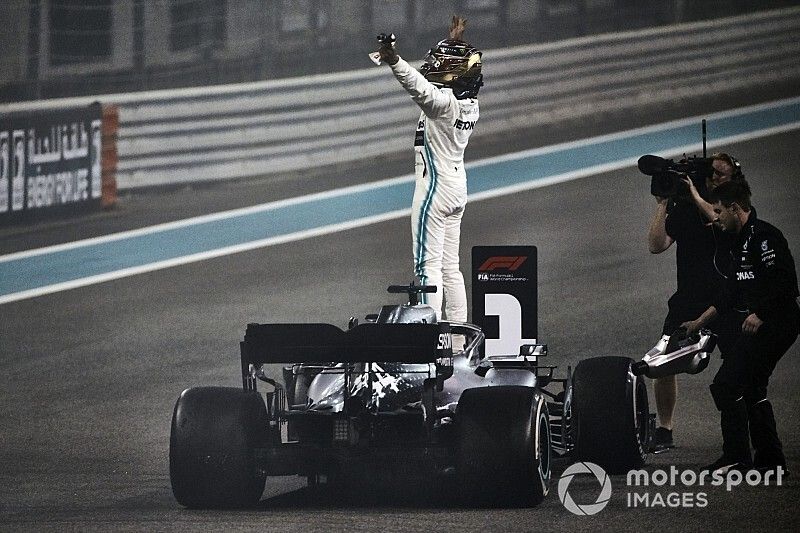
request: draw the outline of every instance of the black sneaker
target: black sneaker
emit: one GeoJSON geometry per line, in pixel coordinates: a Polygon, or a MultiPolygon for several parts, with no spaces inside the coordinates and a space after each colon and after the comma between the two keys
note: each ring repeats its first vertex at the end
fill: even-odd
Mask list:
{"type": "Polygon", "coordinates": [[[700,471],[702,472],[706,471],[710,473],[719,473],[724,475],[733,470],[737,470],[741,472],[747,472],[753,468],[751,463],[729,458],[724,456],[724,455],[714,462],[701,468],[700,471]]]}
{"type": "Polygon", "coordinates": [[[672,436],[672,431],[663,427],[657,427],[652,440],[651,451],[653,453],[660,453],[668,451],[670,449],[675,447],[672,436]]]}

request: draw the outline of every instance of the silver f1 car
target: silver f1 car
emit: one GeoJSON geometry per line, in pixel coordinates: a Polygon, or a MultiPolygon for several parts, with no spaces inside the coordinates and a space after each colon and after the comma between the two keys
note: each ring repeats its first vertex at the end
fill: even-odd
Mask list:
{"type": "Polygon", "coordinates": [[[573,373],[569,367],[561,378],[555,377],[555,367],[539,363],[548,354],[545,344],[523,344],[515,354],[483,355],[485,331],[473,324],[438,321],[432,308],[418,303],[418,293],[436,288],[412,285],[390,287],[390,292],[408,293],[408,304],[385,306],[360,322],[352,317],[346,330],[327,324],[249,324],[240,347],[243,388],[199,387],[186,389],[175,403],[170,442],[170,474],[173,493],[180,504],[193,508],[247,506],[259,502],[267,476],[301,475],[313,483],[323,478],[331,481],[378,475],[401,476],[412,470],[455,479],[468,500],[490,505],[536,505],[549,493],[553,460],[563,456],[593,462],[616,474],[641,466],[646,458],[651,421],[645,380],[633,373],[633,361],[625,357],[601,357],[580,361],[573,373]],[[259,381],[268,385],[266,394],[257,389],[259,381]]]}

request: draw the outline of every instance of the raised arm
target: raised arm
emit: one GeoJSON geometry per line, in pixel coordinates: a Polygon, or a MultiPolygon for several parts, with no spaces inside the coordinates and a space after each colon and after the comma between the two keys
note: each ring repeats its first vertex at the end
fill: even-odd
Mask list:
{"type": "Polygon", "coordinates": [[[648,248],[651,254],[656,254],[661,253],[670,247],[674,240],[667,234],[666,227],[667,207],[668,199],[657,197],[658,203],[654,214],[651,220],[648,231],[648,248]]]}
{"type": "Polygon", "coordinates": [[[688,188],[693,202],[709,222],[713,222],[716,217],[716,215],[713,210],[713,205],[702,198],[694,184],[689,177],[684,175],[681,178],[688,188]]]}
{"type": "Polygon", "coordinates": [[[436,118],[442,116],[449,110],[453,103],[453,98],[445,93],[434,85],[426,80],[420,73],[401,58],[398,57],[398,61],[391,66],[393,73],[399,82],[410,95],[412,99],[422,110],[426,115],[432,118],[436,118]]]}

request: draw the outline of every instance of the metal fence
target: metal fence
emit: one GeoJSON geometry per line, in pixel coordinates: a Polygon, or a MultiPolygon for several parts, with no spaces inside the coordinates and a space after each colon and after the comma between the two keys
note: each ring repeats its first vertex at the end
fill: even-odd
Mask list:
{"type": "MultiPolygon", "coordinates": [[[[371,67],[355,71],[247,84],[102,96],[102,103],[120,106],[118,185],[123,188],[256,176],[378,157],[410,145],[417,110],[386,68],[371,67]]],[[[773,82],[800,79],[800,39],[800,8],[790,8],[711,21],[562,41],[545,44],[484,51],[485,86],[480,94],[482,115],[473,135],[485,135],[613,110],[632,109],[648,104],[735,89],[754,89],[773,82]]],[[[0,106],[0,112],[76,104],[88,99],[67,100],[0,106]]]]}
{"type": "MultiPolygon", "coordinates": [[[[375,157],[397,150],[413,132],[409,129],[418,112],[386,69],[372,68],[346,74],[323,76],[224,89],[214,93],[154,96],[153,100],[124,103],[121,108],[118,179],[121,187],[259,175],[375,157]]],[[[485,88],[481,95],[482,117],[474,134],[483,135],[597,113],[717,91],[758,86],[783,79],[800,78],[800,39],[800,8],[786,11],[610,36],[491,51],[485,54],[485,88]]]]}

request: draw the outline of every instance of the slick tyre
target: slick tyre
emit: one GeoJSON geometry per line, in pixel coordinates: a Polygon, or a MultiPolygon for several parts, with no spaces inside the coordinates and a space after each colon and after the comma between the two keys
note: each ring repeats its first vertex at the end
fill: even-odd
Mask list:
{"type": "Polygon", "coordinates": [[[461,395],[457,408],[458,432],[456,455],[456,469],[459,483],[467,504],[493,507],[504,506],[520,507],[537,505],[548,494],[551,475],[551,447],[549,417],[546,403],[534,388],[521,386],[499,386],[468,389],[461,395]]]}
{"type": "Polygon", "coordinates": [[[265,403],[257,392],[234,388],[212,387],[199,387],[185,390],[176,403],[172,420],[170,440],[170,476],[173,493],[178,503],[190,508],[224,508],[253,506],[259,501],[264,488],[266,476],[257,463],[255,449],[268,445],[268,421],[265,403]]]}
{"type": "Polygon", "coordinates": [[[625,473],[632,469],[641,467],[646,459],[648,436],[649,408],[646,385],[643,377],[635,376],[632,371],[633,360],[625,357],[599,357],[580,361],[573,374],[573,423],[575,427],[577,460],[597,463],[609,473],[616,474],[625,473]]]}

